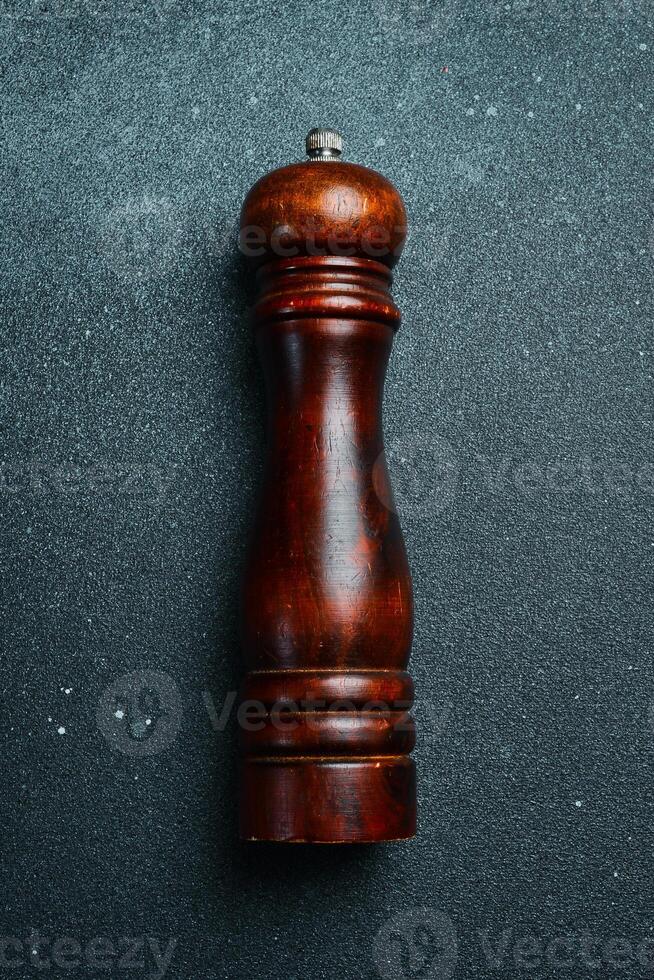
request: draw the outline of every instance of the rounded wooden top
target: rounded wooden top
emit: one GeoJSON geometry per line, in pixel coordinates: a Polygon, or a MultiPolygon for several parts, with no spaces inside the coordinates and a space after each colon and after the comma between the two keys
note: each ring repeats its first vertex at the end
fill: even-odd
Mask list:
{"type": "Polygon", "coordinates": [[[390,267],[396,262],[406,238],[407,220],[402,198],[391,182],[375,171],[353,163],[316,159],[283,167],[264,176],[249,191],[242,207],[240,249],[256,266],[277,259],[285,259],[305,255],[353,256],[373,259],[390,267]]]}

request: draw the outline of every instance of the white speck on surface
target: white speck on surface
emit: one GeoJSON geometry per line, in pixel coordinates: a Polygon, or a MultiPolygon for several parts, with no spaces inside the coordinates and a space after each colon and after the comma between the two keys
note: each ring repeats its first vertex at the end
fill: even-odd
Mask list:
{"type": "Polygon", "coordinates": [[[66,728],[63,726],[59,726],[57,730],[58,734],[60,735],[64,735],[66,732],[66,728]]]}
{"type": "Polygon", "coordinates": [[[575,107],[577,111],[580,111],[582,107],[581,103],[576,103],[576,105],[575,107]]]}
{"type": "Polygon", "coordinates": [[[152,719],[150,718],[146,718],[145,721],[146,726],[150,726],[152,722],[152,719]]]}
{"type": "Polygon", "coordinates": [[[118,719],[122,719],[124,717],[124,713],[122,710],[118,709],[115,713],[115,717],[118,719]]]}
{"type": "Polygon", "coordinates": [[[639,43],[638,47],[640,51],[646,51],[648,46],[647,45],[646,43],[642,42],[640,43],[639,43]]]}
{"type": "Polygon", "coordinates": [[[487,108],[486,113],[487,116],[493,117],[497,116],[498,112],[497,108],[496,107],[491,105],[487,108]]]}
{"type": "Polygon", "coordinates": [[[71,693],[72,689],[72,688],[69,687],[64,689],[64,693],[65,695],[69,695],[71,693]]]}
{"type": "Polygon", "coordinates": [[[575,802],[575,806],[578,808],[582,807],[582,801],[580,800],[576,800],[575,802]]]}
{"type": "Polygon", "coordinates": [[[529,119],[530,118],[534,118],[534,112],[532,111],[528,111],[527,115],[529,119]]]}
{"type": "Polygon", "coordinates": [[[258,103],[258,99],[255,95],[251,95],[249,98],[248,103],[252,106],[257,104],[258,103]]]}
{"type": "Polygon", "coordinates": [[[474,108],[470,107],[467,109],[466,110],[466,115],[469,116],[473,116],[475,112],[474,108]]]}
{"type": "Polygon", "coordinates": [[[378,148],[382,147],[386,145],[386,141],[384,137],[378,137],[375,142],[375,147],[378,148]]]}
{"type": "Polygon", "coordinates": [[[49,716],[48,718],[48,722],[52,722],[53,718],[52,720],[52,717],[49,716]]]}
{"type": "Polygon", "coordinates": [[[85,338],[87,339],[90,337],[91,333],[91,332],[88,328],[85,332],[85,338]]]}
{"type": "Polygon", "coordinates": [[[480,99],[480,96],[477,94],[474,95],[474,100],[477,101],[481,100],[480,99]]]}
{"type": "Polygon", "coordinates": [[[541,77],[540,75],[535,78],[536,82],[539,83],[542,81],[542,75],[541,77]]]}
{"type": "Polygon", "coordinates": [[[613,872],[613,877],[616,878],[618,877],[618,872],[616,871],[613,872]]]}

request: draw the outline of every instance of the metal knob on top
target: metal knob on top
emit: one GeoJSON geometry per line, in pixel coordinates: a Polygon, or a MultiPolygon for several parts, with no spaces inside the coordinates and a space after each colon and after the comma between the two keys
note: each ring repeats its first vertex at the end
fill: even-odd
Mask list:
{"type": "Polygon", "coordinates": [[[334,130],[323,128],[314,128],[307,134],[306,141],[306,152],[310,159],[319,160],[332,160],[340,158],[342,151],[343,140],[341,134],[334,130]]]}

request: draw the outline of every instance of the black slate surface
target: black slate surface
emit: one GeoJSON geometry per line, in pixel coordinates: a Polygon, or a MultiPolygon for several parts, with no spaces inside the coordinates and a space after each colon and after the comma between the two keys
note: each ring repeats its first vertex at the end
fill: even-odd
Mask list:
{"type": "Polygon", "coordinates": [[[295,3],[72,0],[1,0],[0,18],[2,289],[2,759],[0,973],[13,976],[324,977],[644,977],[654,975],[652,855],[652,417],[651,5],[642,0],[516,0],[438,5],[389,2],[295,3]],[[235,841],[235,722],[230,697],[240,677],[235,625],[237,581],[264,446],[261,382],[245,320],[245,292],[233,236],[242,197],[260,174],[301,156],[304,133],[317,123],[337,126],[346,136],[346,157],[382,170],[403,192],[414,229],[394,289],[405,318],[394,349],[385,402],[387,444],[415,580],[416,626],[412,668],[418,689],[420,833],[414,842],[369,849],[244,846],[235,841]],[[132,671],[159,689],[159,700],[115,719],[115,694],[132,671]]]}

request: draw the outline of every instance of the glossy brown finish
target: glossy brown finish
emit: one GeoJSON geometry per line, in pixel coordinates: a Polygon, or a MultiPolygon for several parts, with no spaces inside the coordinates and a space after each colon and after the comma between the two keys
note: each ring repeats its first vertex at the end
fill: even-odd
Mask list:
{"type": "Polygon", "coordinates": [[[254,671],[248,674],[242,690],[243,700],[262,704],[266,707],[302,705],[308,710],[324,707],[326,703],[337,705],[370,710],[375,707],[383,709],[390,705],[407,708],[412,704],[414,696],[414,686],[410,675],[405,671],[375,670],[352,670],[336,673],[326,670],[288,670],[254,671]]]}
{"type": "Polygon", "coordinates": [[[252,187],[245,200],[241,217],[242,239],[247,242],[265,242],[264,251],[253,257],[256,264],[263,264],[268,257],[279,258],[301,255],[349,254],[375,258],[392,267],[400,252],[406,236],[406,214],[402,200],[396,189],[386,178],[372,170],[352,163],[312,161],[288,165],[265,176],[252,187]]]}
{"type": "Polygon", "coordinates": [[[303,753],[314,755],[328,754],[336,756],[399,755],[411,752],[415,744],[415,725],[408,712],[399,710],[373,711],[360,710],[344,711],[331,707],[327,711],[288,711],[275,707],[258,720],[252,715],[241,731],[241,747],[246,755],[271,756],[281,754],[294,754],[300,746],[303,753]]]}
{"type": "Polygon", "coordinates": [[[403,541],[389,483],[383,449],[381,411],[384,376],[399,315],[390,295],[391,270],[405,238],[406,218],[399,194],[383,176],[353,164],[318,161],[284,167],[259,181],[245,200],[241,221],[256,288],[252,319],[268,395],[268,436],[264,478],[243,585],[242,642],[248,670],[242,693],[241,734],[242,754],[240,828],[244,839],[320,842],[370,842],[409,837],[415,832],[415,773],[410,757],[416,735],[409,713],[414,688],[406,671],[412,634],[411,584],[403,541]]]}
{"type": "Polygon", "coordinates": [[[415,832],[415,768],[408,756],[382,756],[359,760],[318,757],[300,757],[271,760],[245,757],[241,777],[241,828],[244,839],[315,843],[369,843],[408,838],[415,832]]]}

